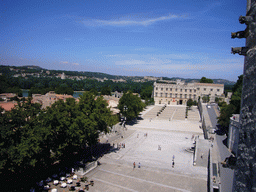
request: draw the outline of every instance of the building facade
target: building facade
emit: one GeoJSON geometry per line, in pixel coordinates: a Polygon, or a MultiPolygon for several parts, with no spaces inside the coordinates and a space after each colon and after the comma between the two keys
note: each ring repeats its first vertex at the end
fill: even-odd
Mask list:
{"type": "Polygon", "coordinates": [[[240,120],[239,114],[233,114],[231,118],[230,119],[229,129],[228,140],[228,144],[227,142],[229,150],[236,156],[237,154],[238,145],[239,135],[240,123],[239,118],[240,120]]]}
{"type": "Polygon", "coordinates": [[[159,83],[155,82],[154,85],[154,89],[153,93],[155,104],[156,105],[160,105],[164,104],[169,105],[186,105],[188,100],[191,99],[197,101],[198,101],[199,97],[202,98],[205,96],[209,96],[210,102],[214,102],[216,97],[224,97],[224,84],[220,84],[198,83],[184,83],[186,82],[180,80],[176,80],[176,83],[159,83]]]}

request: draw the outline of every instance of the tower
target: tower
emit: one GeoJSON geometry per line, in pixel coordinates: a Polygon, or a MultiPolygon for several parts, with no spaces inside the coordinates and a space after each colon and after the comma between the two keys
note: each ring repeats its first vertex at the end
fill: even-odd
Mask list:
{"type": "Polygon", "coordinates": [[[249,192],[256,191],[256,0],[247,0],[247,5],[246,16],[239,16],[239,22],[246,25],[246,29],[243,31],[239,31],[231,34],[231,38],[246,38],[246,47],[240,47],[232,48],[232,53],[237,53],[245,56],[244,65],[243,88],[241,100],[240,122],[241,126],[239,133],[239,141],[237,155],[237,161],[235,171],[235,175],[233,187],[233,191],[240,191],[249,192]]]}

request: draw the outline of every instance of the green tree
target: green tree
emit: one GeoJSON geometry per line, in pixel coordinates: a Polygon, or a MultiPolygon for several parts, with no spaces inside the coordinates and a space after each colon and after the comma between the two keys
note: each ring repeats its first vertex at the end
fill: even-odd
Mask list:
{"type": "Polygon", "coordinates": [[[206,77],[202,77],[200,80],[200,83],[213,83],[213,80],[211,79],[207,79],[206,77]]]}
{"type": "Polygon", "coordinates": [[[195,102],[191,99],[190,98],[187,102],[187,105],[190,110],[191,107],[194,103],[195,102]]]}
{"type": "Polygon", "coordinates": [[[145,99],[150,99],[152,95],[153,90],[153,86],[148,86],[144,88],[143,87],[140,94],[141,98],[147,100],[145,99]]]}
{"type": "Polygon", "coordinates": [[[210,99],[208,95],[207,96],[203,96],[202,99],[204,103],[206,103],[210,101],[210,99]]]}
{"type": "Polygon", "coordinates": [[[121,97],[119,101],[118,108],[119,109],[121,114],[127,118],[127,120],[131,120],[138,117],[139,113],[142,111],[145,106],[145,105],[137,95],[134,95],[131,91],[127,91],[129,92],[124,93],[122,97],[121,97]]]}
{"type": "Polygon", "coordinates": [[[1,124],[0,147],[1,160],[0,161],[0,171],[8,171],[15,172],[30,168],[31,167],[35,167],[36,163],[41,161],[38,155],[41,151],[40,145],[43,143],[43,139],[40,133],[43,129],[40,125],[40,120],[38,117],[40,110],[41,104],[35,104],[31,102],[31,97],[27,100],[23,99],[23,101],[18,103],[16,107],[9,112],[1,113],[0,120],[1,124]]]}
{"type": "Polygon", "coordinates": [[[111,88],[109,86],[105,86],[103,87],[102,87],[101,91],[101,95],[111,95],[111,88]]]}
{"type": "Polygon", "coordinates": [[[232,115],[233,114],[239,114],[240,112],[241,97],[242,91],[243,75],[239,75],[238,79],[232,90],[233,90],[233,92],[230,103],[228,106],[225,102],[220,102],[218,103],[221,108],[220,115],[218,118],[218,122],[219,124],[226,133],[228,133],[229,128],[230,118],[232,115]]]}
{"type": "Polygon", "coordinates": [[[231,104],[227,105],[221,108],[220,114],[221,114],[218,118],[218,123],[222,128],[225,132],[227,135],[228,133],[230,120],[230,116],[231,117],[233,113],[234,115],[235,109],[236,109],[234,105],[231,104]]]}

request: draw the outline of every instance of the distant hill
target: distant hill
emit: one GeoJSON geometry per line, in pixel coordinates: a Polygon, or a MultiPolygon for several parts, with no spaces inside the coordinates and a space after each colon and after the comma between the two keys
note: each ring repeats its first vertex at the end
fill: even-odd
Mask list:
{"type": "MultiPolygon", "coordinates": [[[[88,78],[94,78],[114,80],[115,79],[122,79],[127,81],[138,80],[144,79],[144,76],[130,76],[112,75],[104,73],[97,72],[79,71],[75,71],[55,70],[50,70],[42,68],[38,66],[31,65],[21,66],[10,66],[0,65],[0,73],[7,75],[11,75],[12,76],[19,73],[29,73],[42,72],[50,71],[49,76],[64,73],[68,76],[85,76],[88,78]]],[[[162,77],[163,80],[173,80],[180,79],[186,82],[198,82],[201,80],[199,79],[186,79],[178,77],[171,77],[173,78],[166,77],[162,77]]],[[[233,85],[235,84],[235,82],[223,79],[212,79],[216,84],[233,85]]]]}

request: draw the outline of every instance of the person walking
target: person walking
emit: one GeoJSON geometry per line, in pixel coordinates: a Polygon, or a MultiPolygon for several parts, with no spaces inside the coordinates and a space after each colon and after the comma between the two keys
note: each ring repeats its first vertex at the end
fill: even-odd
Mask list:
{"type": "Polygon", "coordinates": [[[175,162],[174,164],[174,159],[172,162],[172,168],[174,168],[175,162]]]}
{"type": "Polygon", "coordinates": [[[142,167],[141,166],[140,162],[139,161],[138,168],[142,167]]]}
{"type": "Polygon", "coordinates": [[[134,161],[133,165],[133,169],[135,169],[136,165],[134,161]]]}

